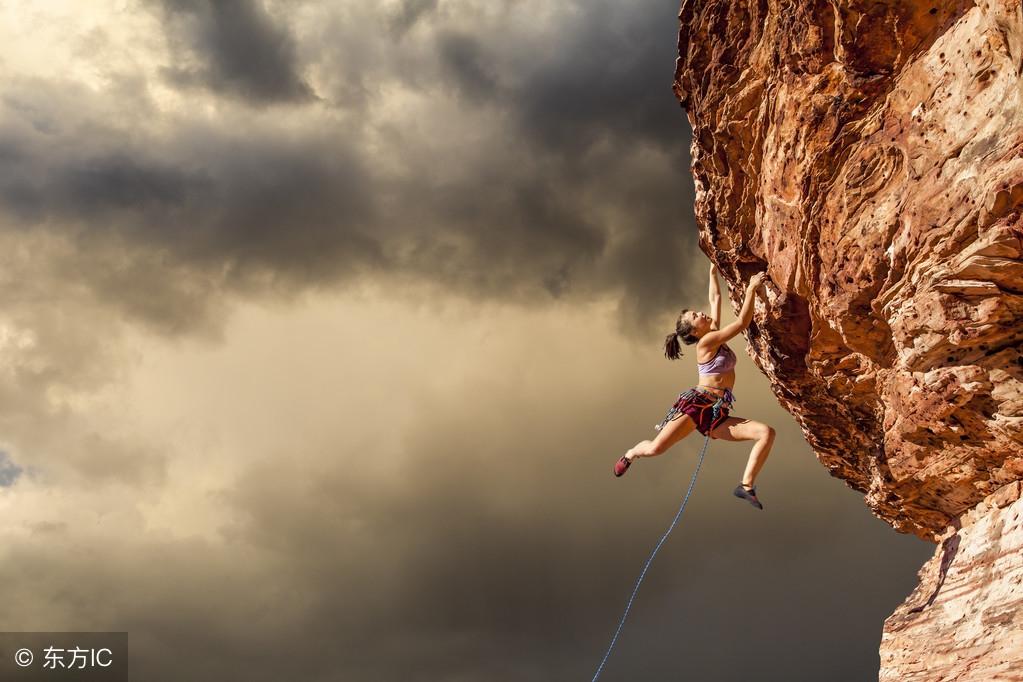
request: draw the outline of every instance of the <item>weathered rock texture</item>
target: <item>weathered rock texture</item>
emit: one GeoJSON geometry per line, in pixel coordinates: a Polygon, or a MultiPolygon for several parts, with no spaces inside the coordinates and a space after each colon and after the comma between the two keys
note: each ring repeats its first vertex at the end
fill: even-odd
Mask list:
{"type": "MultiPolygon", "coordinates": [[[[736,310],[750,275],[765,268],[773,281],[748,333],[749,353],[770,379],[779,400],[795,416],[822,464],[863,494],[873,512],[899,530],[936,541],[988,496],[1023,477],[1023,11],[1020,0],[910,2],[855,0],[683,0],[675,89],[693,128],[692,156],[701,249],[722,268],[736,310]]],[[[942,619],[919,612],[897,624],[903,642],[935,634],[942,619]]],[[[1011,614],[989,622],[990,629],[1020,628],[1018,601],[1011,614]]],[[[977,567],[962,574],[981,593],[990,576],[977,567]]],[[[1023,650],[1010,659],[1023,665],[1023,650]]]]}
{"type": "Polygon", "coordinates": [[[1020,213],[1023,202],[1023,113],[1021,102],[1023,44],[1019,1],[918,3],[848,2],[769,3],[746,0],[685,1],[676,88],[695,132],[692,151],[702,249],[721,266],[736,302],[749,275],[766,267],[773,283],[772,305],[760,313],[750,339],[756,360],[772,381],[780,401],[796,416],[824,466],[866,495],[871,509],[898,529],[931,538],[996,488],[1023,477],[1023,272],[1020,213]]]}
{"type": "Polygon", "coordinates": [[[1019,499],[1019,483],[1014,483],[993,496],[991,501],[962,516],[961,529],[948,535],[940,545],[938,553],[920,570],[920,585],[886,622],[881,645],[881,682],[923,682],[935,680],[967,680],[990,681],[1023,680],[1023,564],[1019,560],[1023,550],[1023,499],[1019,499]],[[922,644],[926,645],[927,655],[921,655],[922,644]]]}

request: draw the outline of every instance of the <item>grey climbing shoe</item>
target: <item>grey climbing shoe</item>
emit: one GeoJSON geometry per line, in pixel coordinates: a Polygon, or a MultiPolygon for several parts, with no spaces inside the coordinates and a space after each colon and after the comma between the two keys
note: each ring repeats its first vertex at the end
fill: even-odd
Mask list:
{"type": "Polygon", "coordinates": [[[759,509],[763,509],[763,507],[756,495],[756,487],[754,486],[747,489],[740,483],[733,492],[736,497],[747,500],[750,504],[759,509]]]}

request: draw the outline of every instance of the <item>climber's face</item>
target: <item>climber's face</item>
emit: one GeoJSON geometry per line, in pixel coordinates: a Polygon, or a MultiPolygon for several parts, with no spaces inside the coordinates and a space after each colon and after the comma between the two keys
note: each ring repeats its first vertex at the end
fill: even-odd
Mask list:
{"type": "Polygon", "coordinates": [[[692,326],[694,335],[701,336],[709,330],[711,326],[712,320],[709,316],[702,312],[698,311],[689,311],[687,315],[692,326]]]}

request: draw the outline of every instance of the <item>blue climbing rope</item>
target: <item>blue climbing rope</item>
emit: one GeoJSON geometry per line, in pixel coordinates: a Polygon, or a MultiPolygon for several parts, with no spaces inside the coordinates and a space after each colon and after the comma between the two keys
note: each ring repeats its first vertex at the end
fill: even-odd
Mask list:
{"type": "Polygon", "coordinates": [[[591,681],[596,682],[600,675],[615,645],[638,590],[652,561],[662,545],[675,527],[685,508],[694,485],[708,445],[710,437],[708,432],[701,452],[699,460],[682,503],[671,524],[659,541],[648,559],[637,581],[610,645],[591,681]]]}

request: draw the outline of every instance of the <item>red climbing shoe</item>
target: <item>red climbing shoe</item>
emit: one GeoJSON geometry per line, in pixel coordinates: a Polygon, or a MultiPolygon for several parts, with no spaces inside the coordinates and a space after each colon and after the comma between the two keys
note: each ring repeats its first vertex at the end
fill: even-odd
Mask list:
{"type": "Polygon", "coordinates": [[[736,497],[747,500],[750,504],[759,509],[763,509],[762,505],[757,498],[755,485],[747,488],[742,484],[740,483],[733,492],[736,497]]]}
{"type": "Polygon", "coordinates": [[[624,456],[623,456],[614,464],[614,474],[618,477],[622,476],[631,464],[631,460],[624,456]]]}

